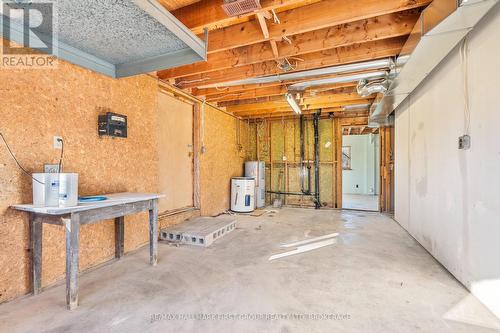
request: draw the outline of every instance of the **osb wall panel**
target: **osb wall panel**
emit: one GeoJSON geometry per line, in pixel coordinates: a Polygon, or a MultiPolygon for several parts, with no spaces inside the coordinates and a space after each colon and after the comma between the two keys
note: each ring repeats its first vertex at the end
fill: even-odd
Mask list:
{"type": "Polygon", "coordinates": [[[207,105],[203,114],[203,136],[202,140],[206,151],[200,155],[200,169],[201,215],[206,216],[211,216],[220,213],[229,208],[230,202],[230,178],[236,176],[242,176],[244,172],[244,162],[247,156],[248,146],[247,142],[248,134],[248,127],[245,122],[239,120],[230,115],[226,114],[207,105]],[[240,125],[239,138],[237,129],[240,125]]]}
{"type": "Polygon", "coordinates": [[[200,210],[196,209],[197,210],[191,210],[183,212],[182,212],[168,216],[160,216],[159,219],[159,229],[166,228],[175,225],[192,218],[199,217],[200,215],[200,210]]]}
{"type": "MultiPolygon", "coordinates": [[[[64,137],[64,171],[79,173],[79,190],[82,195],[128,191],[135,192],[153,192],[157,190],[158,177],[157,166],[157,141],[155,127],[157,97],[156,80],[146,76],[115,80],[61,61],[58,68],[53,70],[0,70],[0,97],[0,128],[18,159],[30,172],[41,171],[44,163],[57,163],[60,151],[52,148],[54,134],[64,137]],[[97,134],[97,115],[104,110],[125,114],[128,118],[128,139],[99,138],[97,134]]],[[[29,264],[28,219],[27,214],[13,211],[8,208],[10,204],[31,202],[31,179],[22,173],[8,154],[6,148],[0,142],[0,257],[0,303],[29,292],[29,264]]],[[[83,226],[81,232],[80,268],[84,269],[107,260],[114,255],[114,224],[110,221],[83,226]]],[[[43,240],[43,285],[47,285],[64,276],[65,269],[64,234],[62,227],[44,225],[43,240]]],[[[125,251],[135,249],[148,241],[148,227],[146,213],[126,218],[125,251]]]]}
{"type": "MultiPolygon", "coordinates": [[[[294,192],[300,192],[301,188],[300,177],[300,122],[298,118],[294,119],[267,121],[260,121],[251,124],[250,128],[248,156],[258,157],[266,162],[266,190],[294,192]]],[[[333,119],[320,119],[319,124],[320,185],[320,198],[323,205],[333,207],[335,198],[334,191],[335,180],[334,165],[334,151],[335,145],[333,131],[333,119]]],[[[304,123],[304,159],[311,161],[311,190],[314,191],[314,136],[313,123],[311,119],[306,119],[304,123]]],[[[310,197],[302,196],[293,196],[267,195],[267,203],[271,203],[275,197],[283,197],[285,204],[312,206],[313,202],[310,197]]],[[[304,185],[307,186],[307,178],[304,185]]]]}

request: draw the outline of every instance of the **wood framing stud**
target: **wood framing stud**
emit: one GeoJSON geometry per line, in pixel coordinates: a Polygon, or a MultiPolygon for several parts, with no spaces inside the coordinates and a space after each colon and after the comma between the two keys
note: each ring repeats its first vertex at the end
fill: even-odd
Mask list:
{"type": "Polygon", "coordinates": [[[257,13],[256,16],[257,18],[261,29],[264,37],[265,39],[269,39],[269,31],[267,25],[266,20],[263,14],[264,13],[257,13]]]}
{"type": "Polygon", "coordinates": [[[272,51],[273,54],[275,59],[278,59],[279,57],[279,53],[277,43],[275,40],[270,40],[271,47],[272,51]]]}

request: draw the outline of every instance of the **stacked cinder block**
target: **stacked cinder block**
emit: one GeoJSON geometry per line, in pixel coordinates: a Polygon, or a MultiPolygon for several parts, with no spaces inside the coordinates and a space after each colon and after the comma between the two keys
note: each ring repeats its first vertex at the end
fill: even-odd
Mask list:
{"type": "Polygon", "coordinates": [[[222,216],[214,218],[210,217],[199,217],[168,228],[162,229],[160,233],[160,238],[167,241],[206,247],[210,246],[215,240],[222,237],[235,229],[236,221],[233,217],[222,216]]]}

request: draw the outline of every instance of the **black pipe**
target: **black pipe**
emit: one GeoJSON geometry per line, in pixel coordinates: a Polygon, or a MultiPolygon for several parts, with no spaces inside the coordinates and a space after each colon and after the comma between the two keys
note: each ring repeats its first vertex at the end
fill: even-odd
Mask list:
{"type": "Polygon", "coordinates": [[[309,194],[311,193],[311,165],[308,163],[306,168],[307,170],[308,183],[308,187],[306,193],[309,194]]]}
{"type": "Polygon", "coordinates": [[[320,199],[319,186],[320,186],[319,171],[319,120],[321,112],[320,108],[314,115],[313,119],[314,133],[314,156],[315,178],[315,208],[318,209],[321,207],[320,199]]]}
{"type": "Polygon", "coordinates": [[[285,195],[296,195],[301,196],[306,195],[313,196],[317,195],[315,193],[305,194],[301,192],[290,192],[272,191],[266,191],[266,193],[276,194],[285,195]]]}

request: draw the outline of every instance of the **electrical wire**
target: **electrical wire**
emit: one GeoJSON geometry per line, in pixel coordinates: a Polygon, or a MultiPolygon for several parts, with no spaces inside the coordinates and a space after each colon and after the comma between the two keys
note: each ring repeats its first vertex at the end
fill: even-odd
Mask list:
{"type": "Polygon", "coordinates": [[[468,76],[468,45],[467,36],[463,39],[460,51],[460,57],[462,69],[463,81],[464,110],[464,134],[469,135],[470,125],[470,121],[471,117],[470,116],[469,97],[468,76]]]}
{"type": "Polygon", "coordinates": [[[60,142],[61,142],[61,152],[60,159],[58,165],[58,172],[61,173],[62,171],[62,165],[64,150],[64,142],[62,138],[61,138],[56,139],[60,142]]]}
{"type": "Polygon", "coordinates": [[[41,185],[45,185],[45,184],[32,176],[32,174],[27,171],[20,163],[15,156],[5,138],[3,134],[0,131],[0,135],[7,149],[11,156],[14,160],[19,168],[27,175],[35,181],[41,184],[41,185]]]}
{"type": "Polygon", "coordinates": [[[200,136],[201,136],[200,140],[201,144],[201,153],[203,154],[205,151],[204,139],[205,123],[204,124],[205,118],[205,107],[206,101],[207,100],[203,99],[201,110],[200,118],[201,122],[200,136]]]}

